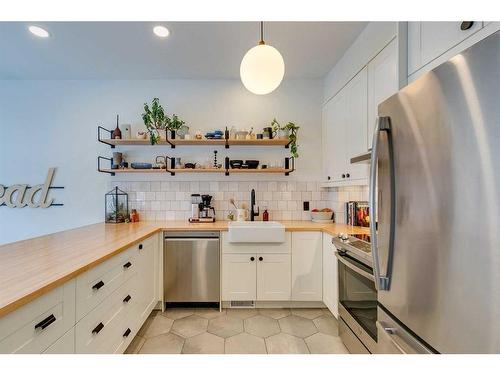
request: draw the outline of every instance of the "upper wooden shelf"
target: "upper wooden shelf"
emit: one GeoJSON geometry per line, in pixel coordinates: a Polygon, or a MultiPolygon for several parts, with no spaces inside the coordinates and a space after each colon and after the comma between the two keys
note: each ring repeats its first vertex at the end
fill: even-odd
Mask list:
{"type": "MultiPolygon", "coordinates": [[[[211,146],[222,146],[226,145],[226,139],[200,139],[202,140],[194,139],[168,139],[158,141],[157,145],[168,145],[173,147],[178,145],[183,146],[191,145],[192,146],[204,145],[211,146]]],[[[288,147],[290,140],[288,139],[257,139],[247,140],[227,139],[227,145],[230,146],[234,145],[237,146],[283,146],[288,147]]],[[[111,145],[112,147],[117,146],[139,145],[146,146],[150,146],[150,139],[100,139],[101,142],[111,145]]]]}
{"type": "Polygon", "coordinates": [[[179,173],[211,173],[230,174],[234,173],[243,174],[261,173],[276,174],[287,174],[293,172],[293,169],[277,168],[255,169],[241,169],[231,168],[227,170],[222,168],[218,169],[214,168],[204,169],[193,169],[189,168],[173,169],[137,169],[128,168],[124,169],[101,169],[98,171],[112,174],[141,173],[158,173],[163,174],[168,173],[172,174],[179,173]]]}

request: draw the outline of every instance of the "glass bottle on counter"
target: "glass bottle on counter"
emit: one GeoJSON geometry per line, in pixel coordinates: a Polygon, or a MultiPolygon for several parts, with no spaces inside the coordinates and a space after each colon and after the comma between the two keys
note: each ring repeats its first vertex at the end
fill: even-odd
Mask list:
{"type": "Polygon", "coordinates": [[[269,221],[269,214],[267,208],[266,208],[263,213],[263,221],[269,221]]]}

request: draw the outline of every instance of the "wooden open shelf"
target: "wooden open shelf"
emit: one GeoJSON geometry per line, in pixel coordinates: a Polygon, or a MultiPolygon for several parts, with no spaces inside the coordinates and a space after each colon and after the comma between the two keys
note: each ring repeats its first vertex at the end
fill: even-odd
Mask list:
{"type": "MultiPolygon", "coordinates": [[[[226,173],[226,169],[217,169],[213,168],[209,169],[195,169],[187,168],[167,170],[163,169],[138,169],[128,168],[126,169],[101,169],[100,172],[111,173],[115,174],[138,173],[156,173],[160,174],[171,173],[217,173],[224,174],[226,173]]],[[[227,170],[228,174],[236,173],[240,174],[265,173],[270,173],[281,174],[293,172],[293,169],[277,168],[255,169],[241,169],[231,168],[227,170]]]]}
{"type": "MultiPolygon", "coordinates": [[[[194,139],[170,139],[166,140],[162,140],[158,141],[157,145],[178,146],[223,146],[227,144],[225,139],[200,139],[202,140],[194,139]]],[[[242,140],[230,139],[226,141],[229,146],[235,145],[240,146],[288,146],[291,140],[287,139],[266,139],[242,140]]],[[[134,145],[151,146],[149,139],[102,139],[101,141],[112,146],[130,146],[134,145]]]]}

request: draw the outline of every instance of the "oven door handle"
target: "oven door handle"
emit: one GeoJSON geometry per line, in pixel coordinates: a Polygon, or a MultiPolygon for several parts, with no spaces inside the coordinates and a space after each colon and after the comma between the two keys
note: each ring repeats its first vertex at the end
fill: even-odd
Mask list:
{"type": "Polygon", "coordinates": [[[375,282],[375,278],[374,275],[358,267],[357,267],[352,263],[348,261],[341,255],[337,252],[335,254],[338,260],[347,267],[359,274],[370,280],[375,282]]]}

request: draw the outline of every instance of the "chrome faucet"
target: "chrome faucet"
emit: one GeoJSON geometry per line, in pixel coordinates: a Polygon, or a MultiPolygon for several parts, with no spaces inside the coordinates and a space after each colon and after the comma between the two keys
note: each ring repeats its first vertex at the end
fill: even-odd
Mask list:
{"type": "Polygon", "coordinates": [[[253,189],[251,190],[250,207],[250,220],[253,221],[256,216],[259,216],[260,212],[259,207],[255,205],[255,190],[253,189]],[[255,207],[258,209],[255,211],[255,207]]]}

